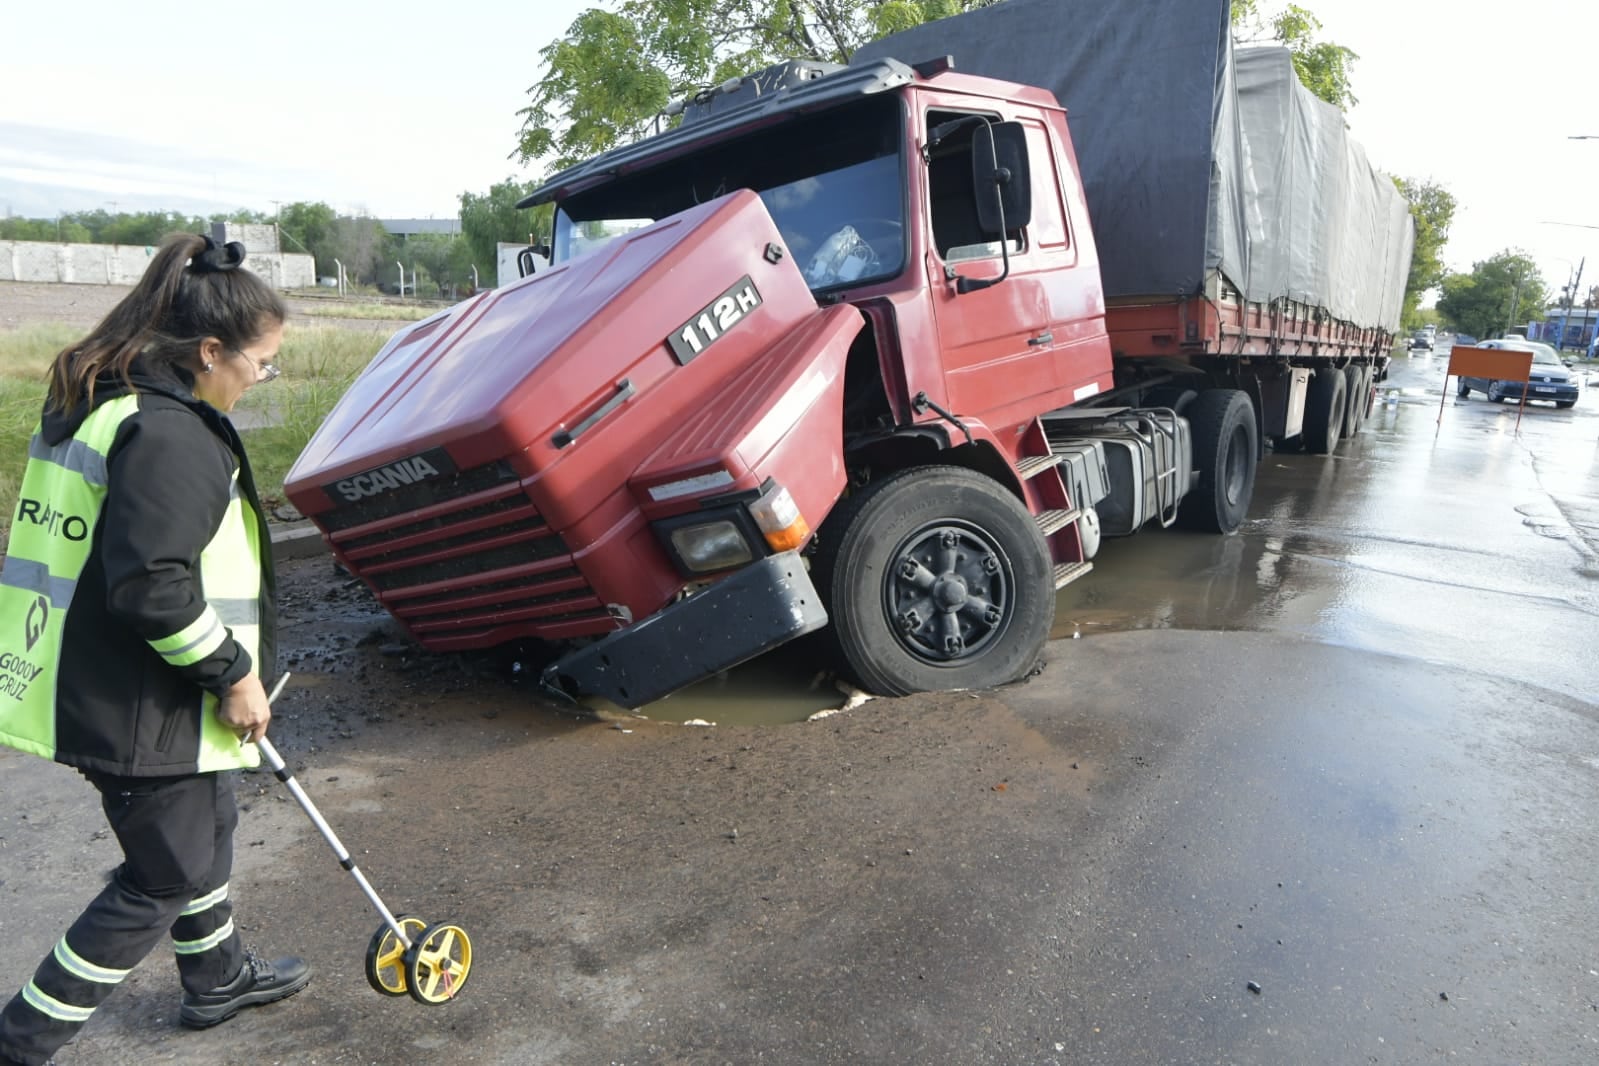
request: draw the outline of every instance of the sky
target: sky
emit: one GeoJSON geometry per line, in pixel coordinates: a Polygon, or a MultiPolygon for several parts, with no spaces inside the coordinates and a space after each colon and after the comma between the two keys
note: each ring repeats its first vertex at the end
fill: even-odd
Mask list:
{"type": "MultiPolygon", "coordinates": [[[[321,199],[342,210],[393,218],[455,217],[461,192],[480,193],[509,176],[528,181],[539,174],[512,158],[529,89],[541,75],[538,52],[596,0],[477,0],[469,4],[277,0],[269,4],[198,4],[168,0],[67,0],[4,5],[0,25],[0,213],[49,218],[60,211],[172,209],[193,212],[321,199]]],[[[1511,6],[1478,0],[1298,0],[1323,22],[1322,37],[1356,51],[1350,129],[1376,167],[1396,175],[1442,183],[1460,202],[1444,261],[1456,271],[1507,248],[1531,253],[1556,290],[1586,257],[1583,288],[1599,281],[1599,6],[1579,0],[1523,0],[1511,6]]]]}

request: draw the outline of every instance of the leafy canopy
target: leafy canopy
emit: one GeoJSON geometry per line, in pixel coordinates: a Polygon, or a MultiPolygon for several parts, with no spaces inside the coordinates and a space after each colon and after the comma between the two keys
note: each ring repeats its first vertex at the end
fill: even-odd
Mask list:
{"type": "Polygon", "coordinates": [[[1290,49],[1294,68],[1302,83],[1317,97],[1345,111],[1358,103],[1351,86],[1352,67],[1359,56],[1347,47],[1315,39],[1323,25],[1310,11],[1296,4],[1289,4],[1267,20],[1259,11],[1259,0],[1232,0],[1232,15],[1235,41],[1241,44],[1256,44],[1271,41],[1290,49]]]}
{"type": "Polygon", "coordinates": [[[595,7],[582,12],[563,35],[539,52],[547,73],[529,89],[530,105],[519,113],[523,121],[516,155],[523,161],[544,161],[552,173],[651,132],[658,117],[670,102],[788,58],[845,63],[859,46],[889,33],[994,3],[998,0],[621,0],[614,11],[595,7]]]}
{"type": "Polygon", "coordinates": [[[1415,229],[1415,243],[1405,292],[1402,321],[1408,326],[1418,321],[1418,304],[1423,292],[1439,285],[1444,279],[1442,252],[1457,205],[1455,197],[1441,185],[1434,182],[1394,177],[1394,182],[1408,202],[1415,229]]]}
{"type": "Polygon", "coordinates": [[[1496,337],[1535,318],[1541,318],[1550,301],[1550,295],[1533,260],[1525,253],[1507,250],[1475,264],[1469,274],[1450,274],[1442,279],[1438,310],[1442,317],[1463,333],[1480,338],[1496,337]]]}
{"type": "Polygon", "coordinates": [[[535,188],[537,183],[522,183],[508,177],[482,194],[464,193],[460,196],[462,233],[473,261],[492,279],[497,265],[497,243],[537,243],[538,238],[548,235],[553,209],[552,205],[542,205],[529,212],[516,209],[515,204],[535,188]]]}

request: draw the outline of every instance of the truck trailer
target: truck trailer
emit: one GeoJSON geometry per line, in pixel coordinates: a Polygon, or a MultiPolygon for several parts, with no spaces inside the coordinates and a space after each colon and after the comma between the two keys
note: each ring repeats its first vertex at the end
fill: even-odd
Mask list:
{"type": "Polygon", "coordinates": [[[289,497],[320,528],[336,555],[425,648],[446,653],[534,639],[551,645],[546,687],[636,708],[814,630],[846,677],[874,694],[991,687],[1020,679],[1039,664],[1059,588],[1088,574],[1102,540],[1157,524],[1232,535],[1247,517],[1257,463],[1268,447],[1324,455],[1362,426],[1396,332],[1413,236],[1405,201],[1347,137],[1341,114],[1300,87],[1285,50],[1232,48],[1227,0],[1013,0],[876,41],[845,66],[793,61],[723,84],[673,106],[677,126],[554,174],[522,204],[556,204],[550,267],[401,330],[372,360],[309,443],[286,480],[289,497]]]}

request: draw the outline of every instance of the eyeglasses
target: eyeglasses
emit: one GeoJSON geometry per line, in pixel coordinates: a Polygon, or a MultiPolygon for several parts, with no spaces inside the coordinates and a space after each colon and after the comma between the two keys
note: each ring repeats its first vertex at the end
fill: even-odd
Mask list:
{"type": "Polygon", "coordinates": [[[257,369],[257,383],[271,382],[279,377],[281,373],[280,368],[272,362],[256,363],[243,349],[234,348],[230,350],[244,358],[257,369]]]}

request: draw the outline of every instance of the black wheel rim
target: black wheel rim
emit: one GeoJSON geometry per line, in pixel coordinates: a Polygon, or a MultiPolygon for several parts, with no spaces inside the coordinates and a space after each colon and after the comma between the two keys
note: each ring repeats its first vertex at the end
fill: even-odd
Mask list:
{"type": "Polygon", "coordinates": [[[943,521],[921,527],[898,543],[883,581],[883,608],[893,636],[907,652],[921,661],[939,665],[955,664],[980,654],[1003,635],[1013,614],[1015,579],[1011,563],[993,536],[980,527],[967,523],[943,521]]]}

